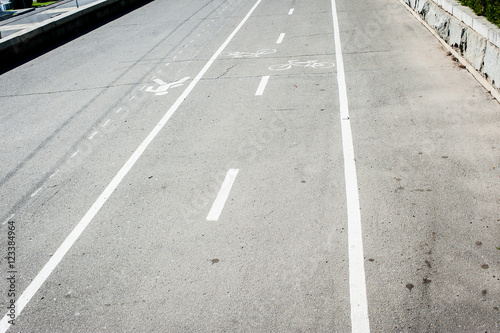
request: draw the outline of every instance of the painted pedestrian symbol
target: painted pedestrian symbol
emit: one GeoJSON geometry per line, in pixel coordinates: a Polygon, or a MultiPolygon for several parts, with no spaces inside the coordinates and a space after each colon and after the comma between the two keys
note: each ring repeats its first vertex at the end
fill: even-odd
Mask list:
{"type": "Polygon", "coordinates": [[[160,95],[164,95],[168,93],[168,89],[178,87],[184,85],[182,84],[191,78],[189,77],[184,77],[183,79],[171,83],[167,83],[159,79],[152,80],[160,86],[154,90],[152,85],[145,90],[147,92],[151,92],[158,96],[160,95]]]}

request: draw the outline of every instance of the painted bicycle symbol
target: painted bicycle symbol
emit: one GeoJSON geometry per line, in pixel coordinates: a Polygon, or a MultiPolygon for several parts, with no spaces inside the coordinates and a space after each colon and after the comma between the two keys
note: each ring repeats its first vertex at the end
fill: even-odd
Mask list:
{"type": "Polygon", "coordinates": [[[223,56],[237,58],[257,58],[263,55],[271,54],[277,52],[277,50],[275,49],[265,49],[254,52],[248,52],[232,51],[224,53],[223,56]]]}
{"type": "Polygon", "coordinates": [[[336,66],[332,63],[326,62],[318,62],[318,60],[301,61],[297,60],[289,60],[287,64],[282,64],[274,65],[269,67],[270,70],[277,70],[275,71],[286,70],[291,68],[294,66],[300,67],[321,68],[330,68],[336,66]]]}

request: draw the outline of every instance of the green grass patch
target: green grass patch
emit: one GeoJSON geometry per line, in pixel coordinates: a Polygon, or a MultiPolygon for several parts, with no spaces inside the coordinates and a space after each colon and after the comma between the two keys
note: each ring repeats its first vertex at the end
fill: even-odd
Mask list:
{"type": "Polygon", "coordinates": [[[53,1],[43,2],[33,1],[32,7],[42,7],[47,6],[56,2],[58,1],[53,1]]]}

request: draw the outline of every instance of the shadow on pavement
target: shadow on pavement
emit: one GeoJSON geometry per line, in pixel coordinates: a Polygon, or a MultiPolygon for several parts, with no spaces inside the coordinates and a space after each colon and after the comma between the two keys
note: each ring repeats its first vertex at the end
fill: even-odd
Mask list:
{"type": "Polygon", "coordinates": [[[44,33],[44,37],[38,36],[29,40],[30,41],[17,46],[13,46],[8,54],[0,54],[0,75],[5,73],[63,45],[88,33],[129,13],[142,7],[154,1],[155,0],[139,0],[137,1],[129,0],[125,7],[121,4],[115,8],[108,10],[106,14],[96,11],[82,18],[66,24],[63,29],[53,29],[44,33]]]}

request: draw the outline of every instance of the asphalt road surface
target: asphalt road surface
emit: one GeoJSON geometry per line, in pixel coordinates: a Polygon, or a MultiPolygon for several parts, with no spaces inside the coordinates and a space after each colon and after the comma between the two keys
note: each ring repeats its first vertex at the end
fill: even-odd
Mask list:
{"type": "Polygon", "coordinates": [[[500,106],[397,0],[155,0],[0,76],[0,231],[2,312],[1,332],[129,332],[500,332],[500,214],[500,106]]]}

